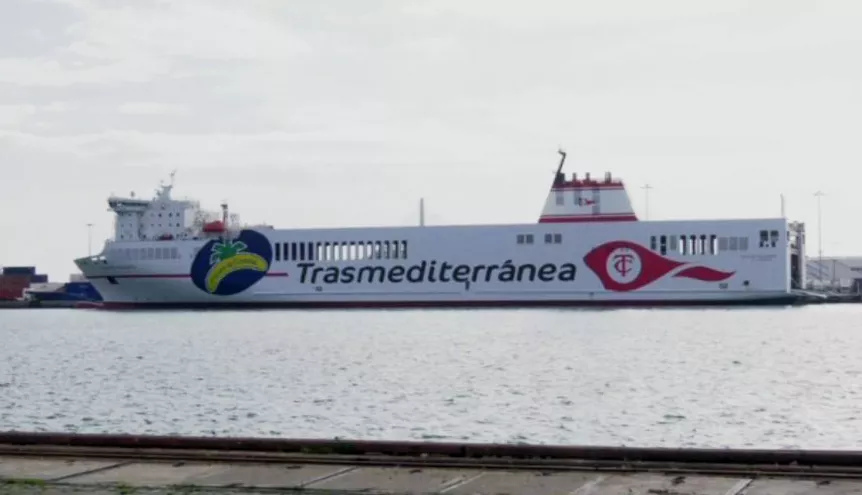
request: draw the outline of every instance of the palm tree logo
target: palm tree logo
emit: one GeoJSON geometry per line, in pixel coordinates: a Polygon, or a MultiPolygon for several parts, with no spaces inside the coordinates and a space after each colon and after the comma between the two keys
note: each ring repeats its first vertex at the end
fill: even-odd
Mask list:
{"type": "Polygon", "coordinates": [[[213,245],[210,257],[210,265],[214,265],[220,262],[231,258],[247,250],[248,246],[242,241],[233,241],[229,240],[225,242],[218,242],[213,245]]]}

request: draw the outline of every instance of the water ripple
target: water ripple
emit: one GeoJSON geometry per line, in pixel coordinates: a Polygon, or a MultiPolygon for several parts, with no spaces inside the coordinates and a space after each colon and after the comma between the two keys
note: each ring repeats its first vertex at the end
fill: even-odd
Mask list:
{"type": "Polygon", "coordinates": [[[313,437],[709,447],[858,448],[862,420],[857,408],[862,367],[854,352],[862,346],[862,332],[855,331],[862,307],[849,305],[771,310],[645,310],[589,311],[171,312],[117,313],[61,310],[0,312],[0,430],[313,437]]]}

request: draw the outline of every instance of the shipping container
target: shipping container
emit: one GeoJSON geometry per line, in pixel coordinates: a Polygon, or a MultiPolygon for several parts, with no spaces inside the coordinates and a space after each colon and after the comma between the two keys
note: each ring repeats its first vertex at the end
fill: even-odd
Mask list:
{"type": "Polygon", "coordinates": [[[30,283],[32,275],[9,275],[5,274],[0,276],[0,283],[20,284],[21,283],[30,283]]]}
{"type": "Polygon", "coordinates": [[[23,294],[23,288],[19,290],[4,289],[0,289],[0,300],[15,300],[20,298],[23,294]]]}
{"type": "Polygon", "coordinates": [[[12,267],[3,267],[3,275],[34,275],[37,269],[33,266],[14,266],[12,267]]]}

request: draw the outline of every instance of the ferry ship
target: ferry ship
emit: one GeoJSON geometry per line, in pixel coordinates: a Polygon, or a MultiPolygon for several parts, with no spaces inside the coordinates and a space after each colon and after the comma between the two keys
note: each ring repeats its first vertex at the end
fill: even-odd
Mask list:
{"type": "Polygon", "coordinates": [[[172,198],[173,180],[160,184],[153,199],[109,196],[108,207],[115,215],[115,233],[99,254],[74,260],[102,297],[104,307],[192,308],[197,307],[382,308],[407,307],[536,307],[790,304],[796,301],[795,289],[805,287],[805,225],[781,218],[694,220],[642,220],[636,215],[624,182],[606,173],[601,179],[564,175],[565,151],[562,155],[541,214],[535,223],[425,226],[423,221],[414,226],[327,228],[277,228],[267,225],[245,225],[222,203],[220,211],[203,210],[198,201],[172,198]]]}

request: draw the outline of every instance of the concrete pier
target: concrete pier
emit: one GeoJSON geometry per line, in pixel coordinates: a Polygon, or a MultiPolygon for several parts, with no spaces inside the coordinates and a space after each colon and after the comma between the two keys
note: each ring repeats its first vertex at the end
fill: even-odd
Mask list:
{"type": "Polygon", "coordinates": [[[485,495],[519,494],[542,495],[723,495],[862,494],[862,479],[780,477],[738,476],[731,475],[665,474],[658,472],[631,472],[561,471],[486,469],[387,467],[335,464],[206,462],[111,460],[6,456],[0,458],[0,493],[92,494],[209,493],[232,494],[248,493],[299,492],[310,494],[422,494],[485,495]]]}
{"type": "Polygon", "coordinates": [[[618,447],[303,439],[190,437],[11,432],[0,432],[0,493],[82,494],[221,493],[391,494],[530,495],[725,495],[862,494],[862,451],[836,451],[633,448],[618,447]]]}

